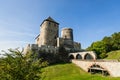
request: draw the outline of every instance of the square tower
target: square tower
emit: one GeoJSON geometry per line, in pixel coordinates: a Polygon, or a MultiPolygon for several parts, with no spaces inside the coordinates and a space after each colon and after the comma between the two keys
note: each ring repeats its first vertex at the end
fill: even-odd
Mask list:
{"type": "Polygon", "coordinates": [[[39,46],[43,45],[52,46],[57,46],[57,38],[59,35],[58,36],[59,30],[59,23],[58,23],[50,17],[48,17],[48,18],[44,20],[40,26],[40,33],[38,37],[36,38],[36,42],[39,46]]]}

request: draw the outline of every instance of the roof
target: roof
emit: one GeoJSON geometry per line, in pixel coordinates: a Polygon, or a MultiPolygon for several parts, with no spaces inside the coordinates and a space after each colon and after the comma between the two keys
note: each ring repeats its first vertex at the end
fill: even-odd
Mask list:
{"type": "Polygon", "coordinates": [[[61,29],[63,30],[74,30],[71,28],[66,28],[68,27],[61,29]]]}
{"type": "Polygon", "coordinates": [[[59,23],[57,22],[49,16],[48,18],[43,21],[40,26],[44,23],[44,21],[49,21],[55,23],[59,25],[59,23]]]}
{"type": "Polygon", "coordinates": [[[57,22],[49,16],[46,20],[52,21],[55,22],[57,22]]]}
{"type": "Polygon", "coordinates": [[[40,34],[35,38],[36,40],[40,35],[40,34]]]}

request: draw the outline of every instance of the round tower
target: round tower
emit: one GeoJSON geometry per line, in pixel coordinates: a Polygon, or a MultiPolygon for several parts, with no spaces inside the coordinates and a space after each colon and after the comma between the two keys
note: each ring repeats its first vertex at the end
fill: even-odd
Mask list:
{"type": "Polygon", "coordinates": [[[63,28],[61,33],[61,37],[65,39],[69,39],[73,41],[73,30],[70,28],[63,28]]]}

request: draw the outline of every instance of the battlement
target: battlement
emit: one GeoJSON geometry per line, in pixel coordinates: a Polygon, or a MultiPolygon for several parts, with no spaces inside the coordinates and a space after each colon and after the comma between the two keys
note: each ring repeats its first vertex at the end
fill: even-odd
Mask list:
{"type": "Polygon", "coordinates": [[[66,28],[68,27],[61,29],[63,30],[74,30],[71,28],[66,28]]]}

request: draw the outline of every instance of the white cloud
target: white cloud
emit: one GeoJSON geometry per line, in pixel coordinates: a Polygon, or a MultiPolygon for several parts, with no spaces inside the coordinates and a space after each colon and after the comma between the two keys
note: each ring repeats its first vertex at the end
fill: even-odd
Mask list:
{"type": "Polygon", "coordinates": [[[17,23],[13,24],[13,21],[10,21],[0,20],[0,53],[1,51],[1,50],[5,50],[5,51],[9,49],[9,48],[13,48],[14,49],[18,47],[22,48],[26,46],[25,45],[29,44],[30,43],[35,43],[33,42],[32,42],[36,36],[36,35],[32,29],[27,27],[27,26],[31,26],[29,24],[27,25],[28,24],[18,25],[21,23],[17,23]]]}
{"type": "Polygon", "coordinates": [[[0,52],[1,50],[5,50],[5,51],[11,48],[14,49],[19,47],[20,49],[24,47],[29,43],[33,43],[32,42],[22,41],[3,41],[1,42],[0,43],[0,52]]]}
{"type": "Polygon", "coordinates": [[[28,32],[21,32],[23,31],[19,32],[21,31],[18,32],[13,30],[14,31],[8,30],[1,30],[0,32],[0,36],[24,36],[35,37],[36,34],[35,34],[28,32]]]}
{"type": "Polygon", "coordinates": [[[21,20],[22,21],[18,20],[13,19],[15,20],[8,20],[0,19],[0,31],[14,31],[12,32],[17,31],[15,32],[21,31],[28,32],[32,32],[33,31],[32,27],[33,29],[33,25],[29,23],[25,23],[25,22],[21,20]]]}

